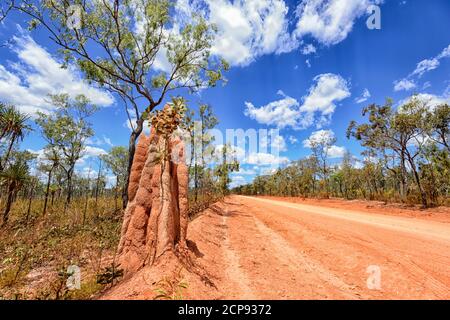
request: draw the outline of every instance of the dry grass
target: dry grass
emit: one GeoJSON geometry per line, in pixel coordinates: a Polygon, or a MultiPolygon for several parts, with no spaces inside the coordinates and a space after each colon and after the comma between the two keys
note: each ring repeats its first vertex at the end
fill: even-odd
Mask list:
{"type": "Polygon", "coordinates": [[[46,216],[42,215],[43,200],[37,200],[33,201],[31,213],[27,217],[28,201],[18,199],[13,207],[8,225],[0,230],[0,299],[88,299],[103,288],[106,285],[97,283],[97,275],[102,273],[105,267],[113,263],[115,250],[119,239],[122,216],[122,212],[114,212],[114,203],[112,198],[99,198],[96,204],[94,199],[89,199],[86,207],[86,198],[74,199],[70,207],[64,210],[64,205],[62,201],[58,201],[48,210],[46,216]],[[81,289],[69,290],[66,285],[67,278],[71,276],[66,271],[69,265],[76,265],[80,267],[81,273],[81,289]]]}

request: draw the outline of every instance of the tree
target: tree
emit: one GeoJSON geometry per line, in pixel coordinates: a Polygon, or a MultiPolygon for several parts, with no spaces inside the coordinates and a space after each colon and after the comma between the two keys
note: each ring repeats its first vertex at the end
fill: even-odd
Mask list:
{"type": "Polygon", "coordinates": [[[19,111],[15,106],[9,105],[5,105],[0,103],[0,140],[8,137],[9,141],[8,146],[4,156],[0,161],[0,172],[6,166],[10,156],[12,149],[16,141],[22,141],[28,131],[29,131],[33,128],[26,123],[30,120],[29,116],[19,111]]]}
{"type": "Polygon", "coordinates": [[[236,171],[239,171],[239,165],[238,161],[234,159],[230,161],[229,158],[233,156],[228,145],[223,145],[222,150],[222,160],[221,164],[216,167],[216,174],[219,178],[219,187],[220,191],[223,195],[227,194],[229,190],[228,186],[231,181],[229,174],[236,171]]]}
{"type": "Polygon", "coordinates": [[[388,152],[393,151],[400,161],[400,171],[401,193],[403,197],[406,195],[407,163],[412,172],[419,191],[423,206],[427,207],[427,198],[422,186],[420,176],[418,172],[417,159],[421,152],[425,142],[424,138],[426,131],[424,121],[426,106],[419,98],[413,97],[410,101],[403,105],[396,111],[392,111],[392,101],[388,99],[385,105],[381,106],[373,104],[363,109],[363,116],[369,113],[368,124],[357,125],[353,120],[350,124],[347,133],[347,137],[354,136],[357,140],[362,141],[362,145],[369,148],[382,153],[386,161],[386,166],[391,170],[396,171],[393,167],[389,168],[387,164],[389,156],[388,152]]]}
{"type": "Polygon", "coordinates": [[[38,118],[36,121],[41,128],[44,138],[48,144],[46,148],[53,154],[59,156],[59,165],[65,171],[66,177],[66,190],[67,192],[66,205],[70,204],[73,190],[72,181],[76,162],[82,157],[85,150],[86,140],[94,134],[92,126],[86,119],[96,111],[96,107],[91,105],[86,97],[80,95],[75,98],[75,100],[71,100],[67,94],[51,95],[52,101],[57,108],[53,114],[38,113],[38,118]]]}
{"type": "Polygon", "coordinates": [[[193,179],[194,201],[197,201],[199,191],[203,192],[210,179],[209,171],[206,162],[212,155],[214,150],[212,143],[215,138],[208,133],[212,129],[219,123],[210,105],[202,104],[199,108],[199,118],[196,122],[194,118],[195,114],[193,111],[187,112],[186,113],[183,120],[183,127],[188,132],[190,140],[190,148],[191,156],[189,169],[193,179]]]}
{"type": "Polygon", "coordinates": [[[11,10],[13,6],[14,2],[14,0],[9,0],[11,1],[6,1],[2,4],[0,4],[0,23],[2,23],[2,22],[6,17],[11,10]]]}
{"type": "Polygon", "coordinates": [[[107,155],[102,155],[101,157],[105,163],[108,168],[112,171],[116,178],[115,195],[115,208],[117,206],[118,190],[124,187],[127,175],[127,171],[128,151],[126,147],[122,146],[113,146],[107,155]]]}
{"type": "MultiPolygon", "coordinates": [[[[39,165],[38,169],[43,172],[47,173],[47,180],[45,192],[44,204],[43,208],[42,215],[46,214],[47,207],[49,194],[51,190],[52,175],[55,169],[58,167],[60,159],[59,158],[59,154],[57,153],[57,149],[50,146],[46,146],[48,147],[44,151],[44,161],[39,165]]],[[[52,189],[52,204],[53,206],[53,201],[54,193],[52,189]]]]}
{"type": "Polygon", "coordinates": [[[23,0],[20,5],[14,5],[15,9],[30,16],[30,28],[42,27],[48,31],[52,40],[59,46],[67,64],[75,61],[88,80],[96,83],[119,96],[124,103],[132,128],[129,143],[129,156],[126,181],[123,196],[126,205],[129,175],[133,161],[136,141],[143,129],[144,121],[148,119],[149,113],[162,103],[168,92],[178,89],[195,90],[215,85],[222,78],[222,71],[228,69],[228,65],[225,61],[211,57],[210,52],[211,44],[216,32],[215,26],[209,24],[198,14],[181,21],[174,18],[174,2],[169,0],[80,1],[76,0],[57,1],[51,0],[23,0]],[[169,67],[164,71],[159,71],[155,59],[166,56],[169,67]],[[79,18],[79,23],[70,23],[72,18],[79,18]],[[132,108],[134,115],[130,116],[128,106],[132,108]],[[74,17],[74,7],[79,11],[74,17]]]}
{"type": "Polygon", "coordinates": [[[329,183],[328,179],[329,173],[327,162],[330,149],[335,144],[336,140],[335,136],[329,131],[321,130],[313,134],[307,141],[308,147],[310,147],[312,151],[314,159],[318,162],[318,168],[324,182],[325,186],[325,191],[328,196],[329,190],[329,183]]]}
{"type": "Polygon", "coordinates": [[[425,123],[427,126],[426,128],[428,136],[431,140],[443,146],[447,149],[447,152],[450,152],[450,115],[450,106],[447,104],[442,104],[435,107],[433,111],[428,111],[426,115],[426,119],[425,123]]]}
{"type": "Polygon", "coordinates": [[[22,152],[17,154],[16,158],[13,164],[9,165],[4,171],[0,173],[0,177],[2,185],[6,188],[7,192],[7,199],[5,208],[3,213],[3,217],[2,226],[6,225],[8,221],[11,208],[15,198],[18,192],[25,184],[28,180],[30,178],[29,173],[29,167],[28,162],[32,157],[29,152],[22,152]]]}

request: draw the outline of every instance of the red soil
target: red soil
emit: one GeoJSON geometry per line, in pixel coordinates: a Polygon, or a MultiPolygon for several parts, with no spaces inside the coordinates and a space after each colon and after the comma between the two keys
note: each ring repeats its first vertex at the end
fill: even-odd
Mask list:
{"type": "MultiPolygon", "coordinates": [[[[189,224],[188,234],[192,265],[186,265],[182,274],[189,287],[183,291],[183,298],[194,299],[450,299],[450,227],[447,209],[435,209],[423,211],[360,201],[284,199],[278,202],[273,199],[232,196],[205,212],[189,224]],[[367,283],[371,266],[376,266],[381,270],[380,289],[369,289],[367,283]]],[[[179,264],[177,257],[154,266],[144,268],[132,278],[119,284],[101,298],[107,299],[150,299],[155,298],[159,280],[176,269],[179,264]]]]}

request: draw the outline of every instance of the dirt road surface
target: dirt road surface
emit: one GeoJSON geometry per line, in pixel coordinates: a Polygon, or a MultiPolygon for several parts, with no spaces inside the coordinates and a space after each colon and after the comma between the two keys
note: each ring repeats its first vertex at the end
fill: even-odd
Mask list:
{"type": "Polygon", "coordinates": [[[215,288],[210,291],[196,292],[195,285],[188,294],[188,298],[245,299],[450,299],[450,223],[415,218],[384,215],[293,203],[268,199],[237,196],[231,196],[193,221],[189,228],[189,237],[198,248],[198,260],[208,272],[215,288]]]}

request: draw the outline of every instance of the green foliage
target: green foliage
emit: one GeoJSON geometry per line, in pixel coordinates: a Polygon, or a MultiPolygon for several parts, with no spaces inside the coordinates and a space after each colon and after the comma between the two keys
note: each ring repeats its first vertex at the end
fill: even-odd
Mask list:
{"type": "Polygon", "coordinates": [[[167,0],[118,1],[114,2],[69,0],[62,2],[47,0],[41,1],[29,0],[24,4],[16,4],[13,8],[30,16],[29,24],[31,29],[44,28],[52,34],[51,39],[60,47],[59,51],[64,58],[65,66],[74,61],[89,81],[95,82],[120,95],[124,100],[135,108],[137,119],[145,112],[139,112],[135,101],[137,96],[145,99],[148,105],[144,111],[150,112],[162,102],[167,92],[180,88],[195,90],[214,85],[223,78],[223,70],[230,68],[225,61],[210,56],[211,45],[217,31],[215,27],[197,14],[181,21],[175,19],[171,13],[174,9],[174,2],[167,0]],[[164,52],[171,68],[162,72],[155,69],[155,57],[164,52]],[[68,9],[75,4],[81,9],[78,26],[72,28],[67,17],[72,16],[68,9]],[[176,23],[178,31],[168,32],[176,23]]]}
{"type": "Polygon", "coordinates": [[[236,188],[235,192],[255,195],[260,194],[281,196],[326,197],[330,195],[348,199],[363,198],[372,200],[399,201],[410,203],[420,203],[425,207],[430,205],[449,204],[450,180],[450,160],[448,148],[450,109],[447,104],[432,106],[414,95],[407,103],[395,109],[391,99],[381,106],[372,104],[363,109],[363,115],[367,117],[367,123],[357,124],[354,120],[350,123],[347,133],[348,138],[353,137],[360,142],[365,149],[362,153],[364,160],[356,160],[348,151],[339,165],[331,166],[327,165],[327,150],[335,141],[317,141],[311,144],[313,155],[305,159],[293,162],[288,168],[278,170],[274,175],[257,177],[252,184],[236,188]]]}
{"type": "Polygon", "coordinates": [[[215,171],[219,179],[219,187],[222,194],[224,195],[228,194],[229,190],[228,186],[231,181],[230,177],[230,173],[237,171],[239,171],[239,163],[234,157],[234,153],[227,144],[222,147],[222,163],[216,167],[215,171]]]}
{"type": "Polygon", "coordinates": [[[182,276],[182,272],[183,268],[180,268],[175,271],[169,276],[165,276],[159,281],[157,283],[158,288],[155,290],[157,294],[153,299],[156,300],[183,300],[183,292],[188,288],[188,284],[182,276]]]}
{"type": "Polygon", "coordinates": [[[53,161],[52,167],[56,164],[63,169],[67,177],[66,181],[67,185],[67,203],[70,203],[72,192],[72,178],[74,171],[76,162],[84,155],[87,139],[95,135],[91,124],[87,120],[98,108],[90,104],[89,100],[85,96],[80,95],[71,100],[67,94],[50,95],[53,104],[57,107],[55,112],[51,114],[46,114],[39,112],[36,122],[41,128],[43,136],[47,143],[45,148],[47,158],[53,161]]]}

